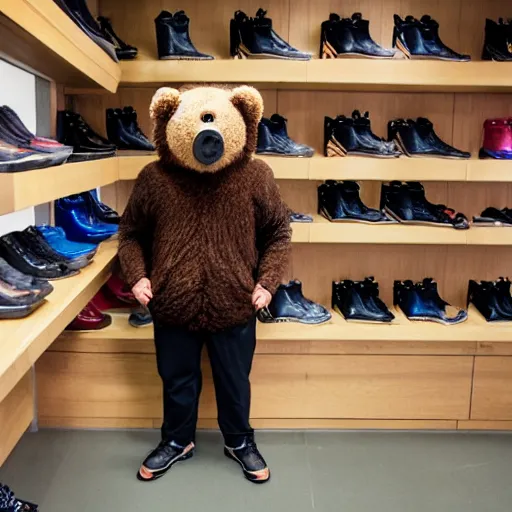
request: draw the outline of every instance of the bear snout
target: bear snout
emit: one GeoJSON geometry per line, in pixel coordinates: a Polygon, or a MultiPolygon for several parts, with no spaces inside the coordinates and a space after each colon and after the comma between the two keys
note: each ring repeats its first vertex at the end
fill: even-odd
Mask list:
{"type": "Polygon", "coordinates": [[[209,129],[204,129],[198,133],[193,142],[193,154],[196,160],[205,165],[210,165],[220,160],[224,154],[224,141],[222,135],[217,130],[209,129]]]}

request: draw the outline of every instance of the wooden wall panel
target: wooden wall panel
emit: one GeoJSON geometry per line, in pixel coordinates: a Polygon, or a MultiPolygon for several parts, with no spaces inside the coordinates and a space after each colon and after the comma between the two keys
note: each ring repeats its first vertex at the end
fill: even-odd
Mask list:
{"type": "Polygon", "coordinates": [[[34,402],[32,372],[31,369],[18,383],[4,400],[0,402],[0,467],[30,425],[34,415],[34,402]]]}
{"type": "Polygon", "coordinates": [[[490,357],[476,356],[475,362],[471,416],[471,420],[512,420],[512,357],[490,357]]]}
{"type": "MultiPolygon", "coordinates": [[[[368,418],[407,419],[468,419],[472,366],[472,357],[442,356],[351,356],[292,355],[288,356],[256,355],[252,375],[252,418],[368,418]]],[[[157,374],[154,356],[142,354],[76,354],[53,352],[44,355],[37,364],[39,391],[39,414],[44,417],[109,418],[159,418],[161,413],[161,385],[157,374]]],[[[200,408],[200,418],[216,418],[216,412],[211,372],[207,363],[204,367],[204,388],[200,408]]]]}

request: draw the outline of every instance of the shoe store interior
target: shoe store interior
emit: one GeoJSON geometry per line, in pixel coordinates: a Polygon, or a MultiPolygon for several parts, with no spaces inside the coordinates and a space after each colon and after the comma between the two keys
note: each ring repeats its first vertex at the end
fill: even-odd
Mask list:
{"type": "MultiPolygon", "coordinates": [[[[512,75],[512,2],[505,0],[268,0],[264,3],[233,0],[10,0],[0,2],[0,439],[0,512],[166,511],[173,506],[184,510],[366,512],[509,512],[512,497],[509,479],[512,456],[512,75]],[[195,131],[203,130],[204,154],[185,147],[203,166],[216,162],[222,117],[210,114],[207,100],[186,100],[207,92],[212,87],[247,125],[245,137],[235,124],[228,136],[257,138],[254,157],[271,167],[291,229],[291,258],[284,275],[256,315],[256,344],[250,377],[250,421],[265,461],[254,444],[229,445],[216,406],[222,400],[206,349],[201,353],[202,393],[194,399],[198,432],[194,452],[171,440],[158,447],[168,462],[154,470],[146,463],[159,439],[167,393],[157,367],[152,310],[137,301],[135,281],[125,276],[118,254],[131,193],[147,165],[165,169],[167,141],[179,139],[186,146],[189,132],[156,131],[157,124],[198,109],[195,131]],[[234,90],[250,91],[255,88],[263,100],[262,118],[249,129],[247,106],[237,104],[234,90]],[[250,485],[251,462],[255,471],[273,469],[267,486],[250,485]],[[178,103],[156,109],[159,89],[178,103]],[[158,482],[147,486],[139,480],[153,480],[195,453],[158,482]]],[[[205,247],[180,250],[181,258],[206,262],[211,238],[205,237],[205,247]]],[[[216,228],[231,234],[237,219],[227,212],[216,228]]],[[[190,232],[210,221],[199,213],[187,217],[190,232]]],[[[229,267],[213,277],[204,266],[203,281],[224,283],[229,267]]],[[[161,183],[145,179],[148,189],[161,183]]]]}

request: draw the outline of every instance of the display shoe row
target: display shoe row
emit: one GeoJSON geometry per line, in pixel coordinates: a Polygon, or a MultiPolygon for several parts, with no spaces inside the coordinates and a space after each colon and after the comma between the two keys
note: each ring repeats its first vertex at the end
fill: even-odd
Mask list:
{"type": "Polygon", "coordinates": [[[114,45],[117,58],[120,60],[132,60],[137,56],[138,52],[137,48],[126,43],[116,34],[109,19],[105,17],[99,16],[97,20],[102,34],[105,39],[114,45]]]}
{"type": "Polygon", "coordinates": [[[287,129],[287,119],[276,113],[269,118],[262,118],[258,127],[258,135],[256,153],[258,154],[279,156],[302,157],[312,157],[314,153],[314,149],[306,145],[295,142],[288,136],[287,129]]]}
{"type": "Polygon", "coordinates": [[[58,140],[62,143],[72,147],[73,151],[69,158],[69,162],[86,161],[116,156],[116,146],[94,131],[85,121],[80,114],[74,112],[69,110],[58,111],[57,122],[57,130],[58,140]]]}
{"type": "Polygon", "coordinates": [[[504,21],[503,18],[499,18],[498,23],[490,19],[486,19],[485,32],[485,37],[482,55],[482,60],[502,61],[507,62],[512,61],[512,25],[511,20],[504,21]]]}
{"type": "Polygon", "coordinates": [[[512,299],[510,291],[511,284],[509,279],[501,277],[495,281],[482,281],[478,282],[474,280],[469,281],[468,297],[467,301],[469,306],[471,302],[488,322],[512,321],[512,299]]]}
{"type": "Polygon", "coordinates": [[[6,485],[0,484],[0,512],[38,512],[38,505],[27,501],[22,500],[14,494],[14,492],[6,485]]]}
{"type": "Polygon", "coordinates": [[[364,19],[361,13],[354,13],[351,18],[341,18],[337,13],[331,13],[328,20],[324,21],[321,26],[320,58],[354,57],[381,58],[385,59],[394,58],[396,50],[386,49],[379,45],[371,38],[369,30],[369,21],[364,19]]]}
{"type": "Polygon", "coordinates": [[[425,278],[423,281],[415,283],[411,280],[401,281],[395,281],[393,289],[393,304],[402,311],[409,320],[426,321],[431,321],[447,325],[453,325],[466,321],[468,316],[467,311],[452,306],[441,298],[438,292],[437,282],[430,278],[425,278]]]}
{"type": "Polygon", "coordinates": [[[433,126],[433,123],[426,118],[420,117],[415,120],[409,119],[397,119],[393,120],[388,123],[388,140],[392,140],[396,142],[398,146],[404,154],[410,157],[430,157],[456,159],[469,159],[472,155],[468,152],[462,151],[444,142],[436,133],[433,126]]]}
{"type": "Polygon", "coordinates": [[[393,223],[393,220],[380,210],[367,207],[360,198],[360,187],[355,181],[342,181],[328,180],[318,187],[318,212],[332,222],[341,222],[352,221],[361,222],[369,224],[386,224],[393,223]]]}
{"type": "Polygon", "coordinates": [[[7,106],[1,106],[0,111],[0,172],[17,172],[42,168],[59,165],[67,161],[73,149],[51,139],[36,136],[28,130],[14,110],[7,106]]]}
{"type": "Polygon", "coordinates": [[[358,110],[355,110],[350,118],[340,114],[334,119],[326,116],[324,119],[324,154],[329,157],[340,156],[366,156],[382,158],[394,158],[399,157],[401,153],[394,141],[389,142],[374,134],[371,129],[371,125],[368,112],[362,115],[358,110]]]}
{"type": "Polygon", "coordinates": [[[119,62],[116,51],[116,47],[113,43],[109,35],[105,34],[90,12],[87,6],[86,0],[53,0],[80,29],[112,58],[115,62],[119,62]]]}
{"type": "Polygon", "coordinates": [[[508,208],[499,209],[494,207],[488,207],[478,216],[474,216],[472,222],[475,227],[481,226],[486,227],[512,227],[512,209],[508,208]]]}
{"type": "Polygon", "coordinates": [[[37,278],[23,273],[12,266],[4,259],[0,257],[0,319],[9,319],[22,318],[27,316],[37,309],[44,303],[44,299],[53,291],[53,287],[45,280],[37,278]]]}
{"type": "Polygon", "coordinates": [[[104,204],[99,201],[95,192],[85,192],[85,193],[73,195],[55,201],[55,220],[56,226],[61,227],[65,232],[67,239],[76,242],[81,242],[97,244],[117,234],[118,229],[119,217],[117,213],[104,204]]]}
{"type": "Polygon", "coordinates": [[[269,306],[258,311],[257,315],[259,320],[264,323],[297,322],[307,324],[319,324],[327,322],[331,319],[331,314],[326,308],[304,297],[302,290],[302,282],[295,280],[285,284],[281,284],[275,293],[269,306]]]}
{"type": "Polygon", "coordinates": [[[122,109],[118,108],[114,109],[110,108],[106,110],[106,124],[107,136],[110,142],[115,145],[118,149],[129,150],[155,151],[155,147],[153,145],[139,127],[136,112],[131,106],[126,106],[122,109]]]}
{"type": "Polygon", "coordinates": [[[447,227],[451,227],[457,229],[469,229],[469,222],[465,215],[447,207],[446,205],[430,203],[426,198],[424,188],[420,182],[412,182],[402,183],[398,181],[394,181],[388,184],[382,184],[381,191],[381,210],[394,219],[403,224],[420,224],[447,227]]]}
{"type": "Polygon", "coordinates": [[[484,122],[483,133],[483,145],[479,152],[479,158],[484,159],[490,158],[493,159],[512,159],[512,118],[497,118],[493,119],[488,119],[484,122]]]}
{"type": "Polygon", "coordinates": [[[332,282],[332,309],[336,311],[340,314],[348,321],[371,323],[378,322],[389,323],[395,318],[384,303],[379,297],[379,288],[378,284],[373,277],[368,277],[361,281],[344,280],[332,282]]]}

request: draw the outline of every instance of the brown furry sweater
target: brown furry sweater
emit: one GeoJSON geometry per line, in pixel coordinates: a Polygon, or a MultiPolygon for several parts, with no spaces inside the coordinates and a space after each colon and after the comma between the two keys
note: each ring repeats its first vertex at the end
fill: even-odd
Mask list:
{"type": "Polygon", "coordinates": [[[217,331],[246,322],[254,313],[251,298],[255,284],[259,283],[273,294],[283,277],[289,258],[291,232],[287,208],[282,201],[271,169],[261,160],[245,158],[221,171],[214,173],[202,173],[165,165],[160,161],[151,163],[140,173],[121,221],[119,235],[119,256],[123,272],[130,287],[143,277],[150,278],[154,297],[149,306],[155,320],[165,324],[185,326],[193,330],[217,331]]]}

